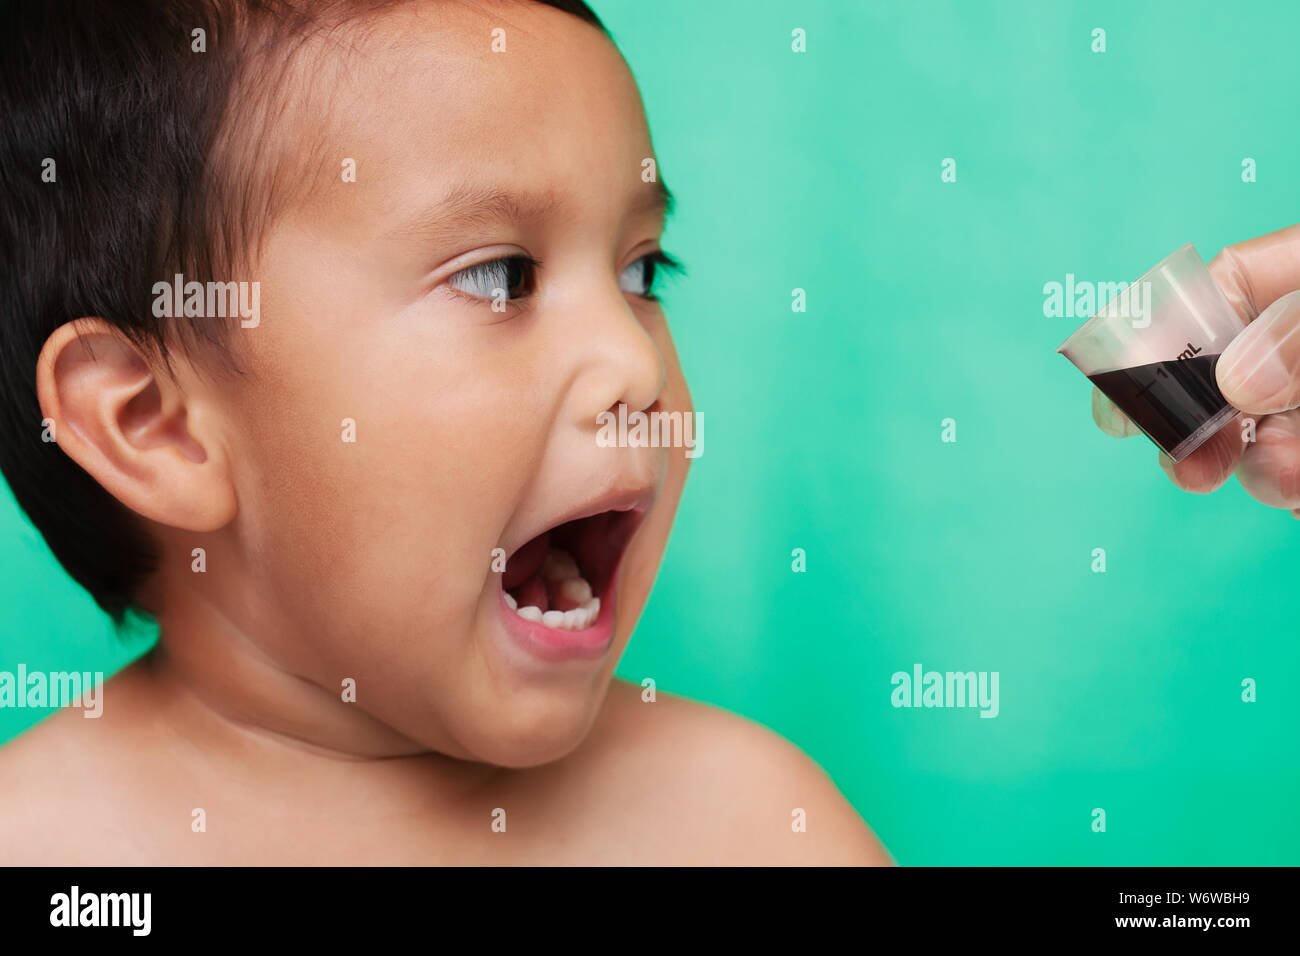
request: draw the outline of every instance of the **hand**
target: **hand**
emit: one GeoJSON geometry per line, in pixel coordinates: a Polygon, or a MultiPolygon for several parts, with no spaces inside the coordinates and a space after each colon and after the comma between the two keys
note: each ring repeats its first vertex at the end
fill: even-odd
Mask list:
{"type": "MultiPolygon", "coordinates": [[[[1256,499],[1271,507],[1288,509],[1300,519],[1300,290],[1300,224],[1224,248],[1208,266],[1211,274],[1234,309],[1249,324],[1225,349],[1216,367],[1217,382],[1225,398],[1243,414],[1177,465],[1161,451],[1158,462],[1176,485],[1194,493],[1207,493],[1219,487],[1236,471],[1240,484],[1256,499]],[[1255,419],[1255,442],[1242,442],[1247,418],[1255,419]]],[[[1110,400],[1094,387],[1092,408],[1096,424],[1109,434],[1122,437],[1141,433],[1110,400]]]]}

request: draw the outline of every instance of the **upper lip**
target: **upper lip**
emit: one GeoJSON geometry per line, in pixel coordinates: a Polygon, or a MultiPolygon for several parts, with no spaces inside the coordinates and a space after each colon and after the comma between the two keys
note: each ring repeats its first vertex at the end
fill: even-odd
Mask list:
{"type": "Polygon", "coordinates": [[[522,539],[512,550],[512,554],[525,544],[542,534],[567,523],[612,511],[632,511],[644,513],[652,506],[656,495],[654,484],[639,484],[631,487],[626,483],[619,483],[609,487],[595,497],[591,498],[522,539]]]}

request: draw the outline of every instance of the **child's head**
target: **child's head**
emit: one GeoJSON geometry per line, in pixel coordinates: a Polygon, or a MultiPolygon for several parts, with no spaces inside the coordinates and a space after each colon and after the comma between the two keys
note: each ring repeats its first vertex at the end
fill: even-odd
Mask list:
{"type": "MultiPolygon", "coordinates": [[[[656,570],[687,470],[681,450],[598,445],[597,415],[611,409],[689,411],[689,397],[652,284],[668,193],[643,161],[654,156],[638,92],[616,48],[579,0],[411,0],[407,2],[36,2],[3,7],[0,268],[0,463],[16,495],[64,565],[115,617],[134,604],[158,614],[176,654],[230,661],[269,662],[338,699],[344,679],[356,680],[356,708],[418,746],[511,766],[562,756],[588,729],[656,570]],[[255,316],[166,315],[176,274],[186,283],[236,282],[255,316]],[[593,607],[548,551],[564,546],[603,604],[590,627],[581,612],[557,626],[520,619],[509,602],[558,609],[593,607]],[[220,649],[186,647],[193,634],[221,629],[220,649]]],[[[186,287],[173,312],[214,303],[186,287]]]]}

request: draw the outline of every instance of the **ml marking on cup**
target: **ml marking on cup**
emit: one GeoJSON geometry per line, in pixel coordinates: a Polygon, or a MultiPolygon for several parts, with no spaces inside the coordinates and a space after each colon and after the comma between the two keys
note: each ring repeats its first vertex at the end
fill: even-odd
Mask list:
{"type": "Polygon", "coordinates": [[[1057,348],[1174,462],[1182,461],[1238,414],[1218,390],[1214,369],[1224,348],[1244,327],[1192,244],[1186,244],[1160,262],[1131,286],[1143,289],[1145,324],[1131,321],[1133,303],[1113,299],[1057,348]]]}

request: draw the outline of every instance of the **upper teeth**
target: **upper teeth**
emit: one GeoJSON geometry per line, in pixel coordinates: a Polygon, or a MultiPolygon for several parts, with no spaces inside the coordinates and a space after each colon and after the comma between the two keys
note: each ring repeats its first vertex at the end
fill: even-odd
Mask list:
{"type": "Polygon", "coordinates": [[[578,602],[581,606],[567,611],[551,610],[544,612],[535,605],[519,607],[515,598],[507,591],[504,595],[506,603],[517,615],[526,620],[541,623],[550,628],[573,631],[582,630],[592,625],[600,614],[600,599],[594,596],[590,584],[582,577],[575,561],[566,551],[554,550],[547,554],[543,567],[543,575],[547,580],[558,584],[560,594],[570,601],[578,602]]]}

